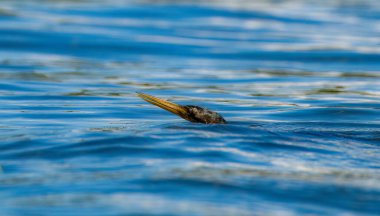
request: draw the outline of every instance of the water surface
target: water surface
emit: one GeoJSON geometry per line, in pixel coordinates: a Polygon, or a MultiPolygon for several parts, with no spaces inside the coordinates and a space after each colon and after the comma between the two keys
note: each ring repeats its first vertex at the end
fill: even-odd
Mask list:
{"type": "Polygon", "coordinates": [[[1,1],[0,6],[0,179],[1,215],[274,215],[377,215],[380,211],[380,5],[377,0],[329,1],[302,1],[298,0],[264,1],[143,1],[110,0],[105,1],[1,1]],[[157,108],[136,97],[136,91],[152,94],[178,103],[204,106],[219,112],[230,122],[226,125],[207,125],[190,123],[157,108]]]}

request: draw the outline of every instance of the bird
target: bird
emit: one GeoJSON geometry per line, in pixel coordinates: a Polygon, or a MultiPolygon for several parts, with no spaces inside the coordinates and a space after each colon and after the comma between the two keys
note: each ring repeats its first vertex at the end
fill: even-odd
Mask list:
{"type": "Polygon", "coordinates": [[[140,92],[136,92],[139,97],[148,102],[165,110],[177,115],[186,120],[194,123],[213,124],[226,124],[227,122],[219,113],[212,111],[202,107],[191,105],[179,105],[174,103],[154,96],[140,92]]]}

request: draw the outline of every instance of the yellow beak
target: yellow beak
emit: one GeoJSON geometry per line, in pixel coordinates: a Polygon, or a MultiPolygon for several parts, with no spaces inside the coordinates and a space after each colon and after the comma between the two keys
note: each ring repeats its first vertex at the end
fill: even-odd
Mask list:
{"type": "Polygon", "coordinates": [[[188,120],[187,115],[188,117],[188,112],[183,106],[164,100],[144,93],[137,92],[137,95],[144,100],[150,103],[168,111],[181,117],[187,120],[188,120]]]}

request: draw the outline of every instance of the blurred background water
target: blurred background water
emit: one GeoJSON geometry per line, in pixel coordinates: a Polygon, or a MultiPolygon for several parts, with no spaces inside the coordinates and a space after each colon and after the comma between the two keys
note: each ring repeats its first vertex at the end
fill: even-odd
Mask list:
{"type": "Polygon", "coordinates": [[[306,215],[379,215],[380,208],[380,2],[376,0],[260,0],[256,1],[232,0],[197,1],[111,0],[106,1],[42,0],[20,1],[2,0],[0,7],[0,215],[306,215]],[[204,106],[219,112],[230,122],[226,125],[206,125],[187,122],[147,103],[136,97],[136,90],[151,94],[179,103],[204,106]]]}

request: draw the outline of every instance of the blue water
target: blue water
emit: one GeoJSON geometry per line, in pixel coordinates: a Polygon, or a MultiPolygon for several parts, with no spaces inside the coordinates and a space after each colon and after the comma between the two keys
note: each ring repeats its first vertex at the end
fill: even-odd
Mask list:
{"type": "Polygon", "coordinates": [[[278,1],[148,1],[119,0],[97,1],[0,1],[0,215],[10,216],[19,215],[306,215],[380,215],[380,4],[379,0],[323,1],[282,0],[278,1]],[[206,125],[187,122],[138,98],[137,91],[161,97],[177,103],[203,106],[221,113],[230,124],[224,125],[206,125]]]}

